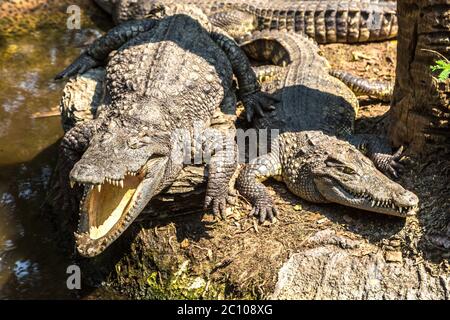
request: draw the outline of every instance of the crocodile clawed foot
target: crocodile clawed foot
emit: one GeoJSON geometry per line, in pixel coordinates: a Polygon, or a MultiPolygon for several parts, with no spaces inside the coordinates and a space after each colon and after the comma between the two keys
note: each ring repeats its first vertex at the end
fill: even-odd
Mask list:
{"type": "Polygon", "coordinates": [[[390,173],[396,178],[398,178],[400,173],[405,170],[405,168],[403,164],[401,164],[401,160],[403,156],[402,154],[403,152],[403,146],[401,146],[396,152],[395,154],[391,156],[391,159],[389,169],[390,173]]]}
{"type": "Polygon", "coordinates": [[[227,197],[226,195],[218,196],[214,196],[206,195],[204,205],[204,209],[205,211],[208,207],[212,206],[212,210],[214,215],[217,219],[221,219],[225,220],[226,218],[227,201],[227,197]]]}
{"type": "Polygon", "coordinates": [[[382,172],[395,178],[399,178],[400,173],[406,168],[401,163],[402,154],[403,150],[403,145],[393,155],[383,154],[376,154],[375,159],[375,164],[382,172]]]}
{"type": "Polygon", "coordinates": [[[75,61],[64,70],[55,76],[55,80],[66,78],[79,74],[81,74],[92,68],[93,68],[99,65],[98,61],[97,61],[86,53],[83,53],[85,54],[80,55],[75,61]]]}
{"type": "Polygon", "coordinates": [[[261,92],[258,92],[247,96],[242,99],[244,105],[246,109],[246,113],[248,122],[251,122],[256,113],[259,117],[264,117],[264,112],[269,112],[275,110],[274,104],[278,103],[280,100],[269,94],[261,92]]]}
{"type": "Polygon", "coordinates": [[[263,205],[256,205],[252,210],[250,214],[258,218],[259,222],[262,223],[268,219],[271,223],[274,222],[274,218],[278,216],[278,209],[274,206],[271,204],[267,204],[263,205]]]}
{"type": "Polygon", "coordinates": [[[212,206],[213,213],[216,218],[225,220],[226,218],[227,204],[232,206],[236,204],[236,199],[237,193],[233,190],[228,190],[228,193],[224,193],[223,195],[215,196],[208,195],[205,197],[204,210],[211,206],[212,206]]]}

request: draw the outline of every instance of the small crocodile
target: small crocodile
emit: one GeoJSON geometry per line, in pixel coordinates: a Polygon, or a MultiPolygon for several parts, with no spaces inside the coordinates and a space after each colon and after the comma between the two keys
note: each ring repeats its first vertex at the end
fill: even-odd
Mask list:
{"type": "Polygon", "coordinates": [[[274,140],[274,144],[271,152],[254,159],[241,171],[236,181],[238,191],[254,205],[253,212],[263,222],[267,217],[270,221],[278,214],[270,196],[261,181],[270,177],[280,178],[294,194],[306,200],[318,203],[331,202],[375,212],[404,217],[409,213],[413,213],[418,205],[418,198],[381,172],[396,176],[402,165],[398,162],[401,156],[402,148],[393,155],[389,154],[391,149],[385,139],[373,135],[353,133],[355,116],[358,109],[358,101],[352,91],[342,82],[330,74],[330,68],[326,59],[318,54],[319,49],[313,41],[301,35],[276,32],[256,34],[241,47],[249,57],[262,62],[269,62],[274,65],[265,65],[255,68],[259,78],[269,77],[263,81],[263,90],[272,94],[281,101],[273,112],[263,117],[256,118],[254,122],[256,129],[277,129],[281,132],[274,140]]]}
{"type": "MultiPolygon", "coordinates": [[[[106,62],[106,91],[103,105],[98,108],[96,119],[80,122],[65,134],[60,147],[60,183],[64,188],[63,195],[71,195],[78,192],[70,192],[70,185],[75,186],[82,195],[81,203],[70,197],[65,201],[72,201],[77,208],[79,203],[80,220],[76,237],[77,249],[81,255],[91,257],[100,253],[119,237],[140,213],[152,197],[171,184],[185,164],[181,147],[185,142],[182,136],[174,133],[187,133],[190,138],[197,132],[205,133],[216,110],[220,108],[231,110],[236,107],[236,98],[232,84],[233,74],[237,79],[239,89],[237,93],[249,113],[262,114],[264,110],[270,110],[274,102],[270,95],[262,92],[247,58],[234,41],[209,23],[202,11],[192,6],[180,5],[174,8],[174,14],[160,19],[146,19],[126,22],[114,28],[97,40],[78,58],[55,78],[63,78],[82,73],[106,62]]],[[[236,166],[234,136],[221,142],[207,140],[207,136],[200,135],[200,143],[204,143],[206,148],[213,148],[215,144],[222,143],[223,148],[212,155],[208,164],[209,170],[205,207],[212,205],[214,214],[224,214],[225,204],[228,194],[228,184],[236,166]]]]}
{"type": "MultiPolygon", "coordinates": [[[[232,36],[237,39],[256,30],[285,30],[305,34],[320,43],[332,43],[336,42],[355,43],[386,40],[396,37],[398,28],[395,2],[372,0],[308,0],[300,1],[278,0],[261,0],[248,2],[243,0],[190,0],[185,2],[194,4],[200,8],[206,13],[213,24],[228,32],[232,36]]],[[[111,14],[116,23],[122,22],[127,20],[144,18],[161,10],[170,11],[171,7],[180,1],[172,0],[95,0],[101,7],[111,14]]]]}

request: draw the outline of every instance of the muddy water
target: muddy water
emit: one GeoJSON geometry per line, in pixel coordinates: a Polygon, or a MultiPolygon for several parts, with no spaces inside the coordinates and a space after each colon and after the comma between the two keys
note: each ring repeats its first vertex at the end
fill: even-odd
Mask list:
{"type": "Polygon", "coordinates": [[[53,166],[56,160],[57,142],[62,135],[62,131],[59,117],[40,118],[36,119],[30,116],[38,112],[46,112],[57,106],[60,97],[63,84],[53,81],[52,77],[79,54],[80,49],[75,47],[73,33],[65,30],[40,30],[27,35],[11,39],[2,39],[0,45],[0,299],[55,298],[78,298],[80,293],[66,289],[66,269],[72,262],[57,248],[52,237],[52,229],[48,220],[44,217],[41,208],[53,166]]]}

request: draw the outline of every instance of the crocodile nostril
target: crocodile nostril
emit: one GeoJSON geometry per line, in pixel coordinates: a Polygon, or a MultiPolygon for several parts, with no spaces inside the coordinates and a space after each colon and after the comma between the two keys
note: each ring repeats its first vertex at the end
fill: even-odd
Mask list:
{"type": "Polygon", "coordinates": [[[414,206],[418,204],[419,200],[417,196],[413,193],[407,190],[404,190],[404,191],[398,194],[399,198],[404,199],[404,201],[410,205],[410,206],[414,206]]]}
{"type": "Polygon", "coordinates": [[[101,182],[102,179],[103,181],[103,175],[101,171],[98,167],[89,164],[83,163],[79,163],[81,164],[76,164],[70,173],[70,178],[73,180],[83,183],[96,183],[101,182]]]}

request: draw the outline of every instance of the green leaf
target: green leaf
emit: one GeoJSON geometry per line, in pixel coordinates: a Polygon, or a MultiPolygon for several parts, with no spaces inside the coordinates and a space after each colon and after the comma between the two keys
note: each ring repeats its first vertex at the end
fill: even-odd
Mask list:
{"type": "Polygon", "coordinates": [[[450,68],[446,68],[448,69],[444,69],[439,75],[439,80],[444,81],[449,78],[450,74],[450,68]]]}
{"type": "Polygon", "coordinates": [[[443,68],[448,68],[449,66],[449,65],[446,61],[442,60],[438,60],[437,62],[436,60],[436,65],[439,66],[443,68]]]}
{"type": "Polygon", "coordinates": [[[441,70],[442,68],[438,66],[434,65],[432,66],[430,66],[431,71],[434,72],[438,70],[441,70]]]}
{"type": "Polygon", "coordinates": [[[450,63],[446,61],[442,60],[437,60],[435,65],[431,66],[430,67],[431,71],[433,72],[440,71],[438,78],[440,81],[444,81],[448,79],[450,76],[450,63]]]}

